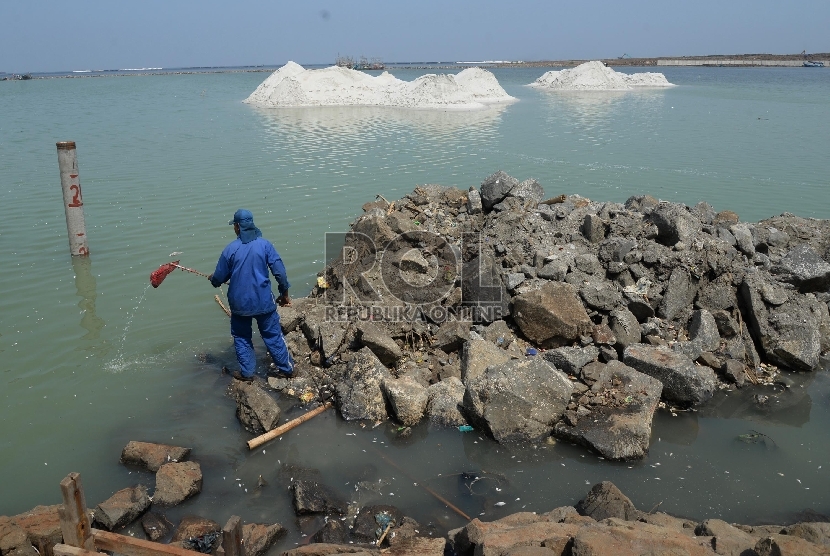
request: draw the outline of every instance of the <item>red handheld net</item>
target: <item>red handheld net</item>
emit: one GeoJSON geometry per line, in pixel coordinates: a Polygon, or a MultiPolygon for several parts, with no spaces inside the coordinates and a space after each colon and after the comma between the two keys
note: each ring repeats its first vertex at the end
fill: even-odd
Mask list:
{"type": "Polygon", "coordinates": [[[157,270],[153,271],[150,275],[150,282],[153,288],[157,288],[167,276],[171,273],[178,267],[175,266],[179,264],[179,260],[161,265],[157,270]]]}

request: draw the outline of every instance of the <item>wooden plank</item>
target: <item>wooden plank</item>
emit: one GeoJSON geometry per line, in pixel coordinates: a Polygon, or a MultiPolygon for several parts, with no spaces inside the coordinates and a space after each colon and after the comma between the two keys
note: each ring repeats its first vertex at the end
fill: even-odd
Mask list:
{"type": "Polygon", "coordinates": [[[102,553],[88,550],[64,544],[56,544],[53,548],[53,554],[56,556],[107,556],[102,553]]]}
{"type": "Polygon", "coordinates": [[[92,529],[92,535],[96,549],[111,552],[115,552],[128,556],[163,556],[167,555],[178,556],[190,556],[201,555],[201,553],[189,550],[176,546],[157,543],[150,541],[127,536],[96,529],[92,529]]]}
{"type": "Polygon", "coordinates": [[[224,549],[225,556],[244,556],[244,548],[241,517],[237,516],[232,516],[228,521],[223,530],[222,548],[224,549]]]}
{"type": "Polygon", "coordinates": [[[315,409],[310,411],[303,415],[285,423],[282,425],[253,439],[247,442],[248,448],[252,450],[292,429],[308,420],[325,411],[333,405],[330,400],[315,409]]]}
{"type": "Polygon", "coordinates": [[[91,535],[91,526],[87,510],[80,474],[72,472],[65,477],[60,484],[63,501],[63,507],[59,509],[60,523],[64,544],[88,550],[95,550],[91,535]]]}

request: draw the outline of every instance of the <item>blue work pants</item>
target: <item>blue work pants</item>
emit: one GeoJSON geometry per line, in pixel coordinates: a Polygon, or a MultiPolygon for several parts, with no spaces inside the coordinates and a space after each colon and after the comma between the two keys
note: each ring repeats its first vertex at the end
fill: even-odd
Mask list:
{"type": "Polygon", "coordinates": [[[251,316],[246,316],[231,314],[231,332],[241,374],[246,377],[253,376],[255,369],[256,361],[252,339],[252,320],[256,319],[260,334],[279,372],[289,376],[293,373],[294,361],[289,351],[283,335],[277,311],[251,316]]]}

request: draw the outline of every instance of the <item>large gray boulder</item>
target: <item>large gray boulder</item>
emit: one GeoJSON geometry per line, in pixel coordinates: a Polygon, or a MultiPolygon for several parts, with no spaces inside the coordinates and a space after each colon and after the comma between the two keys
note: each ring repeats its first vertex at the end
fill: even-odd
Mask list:
{"type": "Polygon", "coordinates": [[[467,423],[461,411],[465,389],[464,384],[456,377],[450,377],[427,387],[428,400],[426,412],[431,423],[438,426],[450,427],[463,425],[467,423]]]}
{"type": "Polygon", "coordinates": [[[810,371],[818,365],[822,342],[820,317],[824,313],[813,296],[797,296],[779,306],[774,306],[766,302],[763,295],[764,283],[763,279],[755,273],[746,275],[740,287],[739,293],[747,314],[747,320],[752,337],[767,359],[777,364],[799,371],[810,371]]]}
{"type": "Polygon", "coordinates": [[[698,343],[702,351],[716,351],[720,346],[720,337],[717,324],[713,315],[705,309],[693,311],[688,328],[690,341],[698,343]]]}
{"type": "Polygon", "coordinates": [[[485,212],[489,212],[493,206],[503,200],[514,187],[518,185],[519,181],[500,170],[484,180],[480,186],[480,190],[482,205],[485,212]]]}
{"type": "Polygon", "coordinates": [[[483,429],[498,442],[537,441],[551,434],[556,421],[561,417],[573,391],[573,385],[567,376],[541,357],[534,357],[523,361],[512,360],[502,364],[488,367],[483,374],[468,383],[463,402],[464,409],[473,424],[483,429]]]}
{"type": "Polygon", "coordinates": [[[181,462],[179,463],[170,463],[162,465],[156,473],[156,484],[152,502],[157,505],[168,506],[176,505],[199,493],[202,487],[202,472],[199,464],[195,462],[181,462]]]}
{"type": "Polygon", "coordinates": [[[708,400],[713,396],[717,381],[714,372],[710,368],[696,365],[687,357],[681,354],[662,347],[655,347],[644,344],[634,344],[624,349],[623,362],[627,365],[662,382],[663,386],[663,398],[684,406],[688,406],[700,404],[708,400]]]}
{"type": "Polygon", "coordinates": [[[237,416],[241,424],[249,431],[255,434],[260,434],[271,430],[277,426],[279,422],[281,411],[275,399],[271,397],[268,393],[255,382],[248,383],[234,379],[231,389],[231,395],[237,403],[237,416]]]}
{"type": "Polygon", "coordinates": [[[564,420],[557,423],[554,433],[558,437],[587,446],[595,450],[604,457],[614,460],[640,459],[648,452],[653,414],[659,402],[663,387],[661,382],[619,362],[611,360],[591,388],[592,399],[586,413],[576,412],[572,418],[577,422],[573,425],[564,420]]]}
{"type": "Polygon", "coordinates": [[[433,343],[433,346],[438,348],[447,353],[451,353],[460,349],[463,345],[470,337],[470,323],[454,320],[448,320],[441,325],[433,343]]]}
{"type": "Polygon", "coordinates": [[[543,188],[536,179],[530,178],[519,183],[508,191],[507,197],[515,197],[532,202],[534,206],[545,199],[545,193],[543,188]]]}
{"type": "Polygon", "coordinates": [[[134,441],[130,441],[123,450],[121,456],[121,462],[125,464],[134,465],[141,467],[150,471],[155,472],[165,463],[182,461],[187,458],[191,450],[188,448],[162,444],[134,441]]]}
{"type": "Polygon", "coordinates": [[[270,524],[252,523],[242,525],[243,541],[246,556],[264,556],[277,539],[286,533],[286,529],[279,523],[270,524]]]}
{"type": "Polygon", "coordinates": [[[668,281],[663,299],[658,309],[658,314],[665,319],[672,320],[676,317],[685,309],[691,305],[697,292],[697,281],[693,279],[688,270],[678,267],[673,270],[668,281]]]}
{"type": "Polygon", "coordinates": [[[390,379],[391,375],[384,365],[369,348],[365,347],[355,353],[347,364],[342,379],[336,384],[337,404],[342,417],[346,420],[368,419],[373,420],[385,420],[387,416],[384,396],[381,385],[385,379],[390,379]]]}
{"type": "Polygon", "coordinates": [[[778,275],[781,280],[796,285],[802,293],[811,292],[826,291],[830,285],[830,264],[818,255],[813,248],[806,244],[802,244],[792,249],[781,259],[780,263],[772,268],[771,272],[778,275]]]}
{"type": "Polygon", "coordinates": [[[118,491],[109,498],[97,506],[94,513],[96,522],[103,526],[106,530],[112,531],[119,529],[131,523],[147,510],[151,504],[147,487],[143,485],[135,485],[118,491]]]}
{"type": "Polygon", "coordinates": [[[584,499],[578,502],[576,506],[577,511],[582,515],[588,516],[599,522],[610,517],[629,521],[636,521],[642,514],[634,505],[629,498],[625,495],[610,481],[604,481],[593,486],[584,499]]]}
{"type": "Polygon", "coordinates": [[[685,206],[672,203],[661,203],[651,212],[650,217],[653,223],[657,226],[658,232],[658,240],[665,245],[672,246],[681,241],[687,243],[700,227],[700,223],[688,210],[685,206]]]}
{"type": "Polygon", "coordinates": [[[412,426],[416,424],[423,418],[428,399],[427,389],[409,377],[395,379],[390,377],[383,380],[382,386],[397,421],[406,426],[412,426]]]}
{"type": "Polygon", "coordinates": [[[576,339],[580,336],[590,334],[593,324],[589,318],[574,286],[560,282],[547,282],[540,289],[519,295],[513,299],[513,317],[523,334],[534,343],[543,347],[558,347],[576,339]]]}
{"type": "Polygon", "coordinates": [[[344,515],[347,510],[347,504],[344,498],[341,496],[330,487],[317,481],[311,480],[295,480],[291,486],[293,494],[293,506],[297,515],[303,515],[320,513],[344,515]]]}
{"type": "Polygon", "coordinates": [[[402,356],[402,352],[400,348],[387,332],[378,325],[371,322],[361,322],[358,326],[358,338],[361,343],[372,351],[381,361],[385,365],[394,365],[402,356]]]}
{"type": "Polygon", "coordinates": [[[505,351],[492,342],[478,338],[466,341],[463,347],[460,358],[461,374],[461,381],[465,384],[481,375],[488,366],[504,363],[510,359],[510,355],[505,351]]]}
{"type": "Polygon", "coordinates": [[[610,312],[609,327],[616,340],[615,346],[620,350],[624,350],[628,346],[641,341],[641,327],[636,316],[628,309],[621,308],[610,312]]]}
{"type": "Polygon", "coordinates": [[[569,375],[578,375],[580,370],[589,363],[596,360],[599,355],[599,350],[596,346],[590,345],[583,347],[562,347],[546,351],[544,357],[558,368],[569,375]]]}

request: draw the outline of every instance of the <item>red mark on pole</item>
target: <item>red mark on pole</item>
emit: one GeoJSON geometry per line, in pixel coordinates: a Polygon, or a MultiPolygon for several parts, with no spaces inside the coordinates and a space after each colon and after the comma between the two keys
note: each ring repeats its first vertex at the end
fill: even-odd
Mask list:
{"type": "Polygon", "coordinates": [[[78,174],[70,174],[70,178],[73,179],[77,178],[78,176],[78,174]]]}
{"type": "Polygon", "coordinates": [[[72,201],[68,206],[73,208],[82,207],[83,203],[81,199],[81,191],[80,184],[74,184],[69,187],[70,191],[74,190],[74,195],[72,201]]]}
{"type": "Polygon", "coordinates": [[[77,233],[76,235],[79,237],[86,235],[83,233],[77,233]]]}

